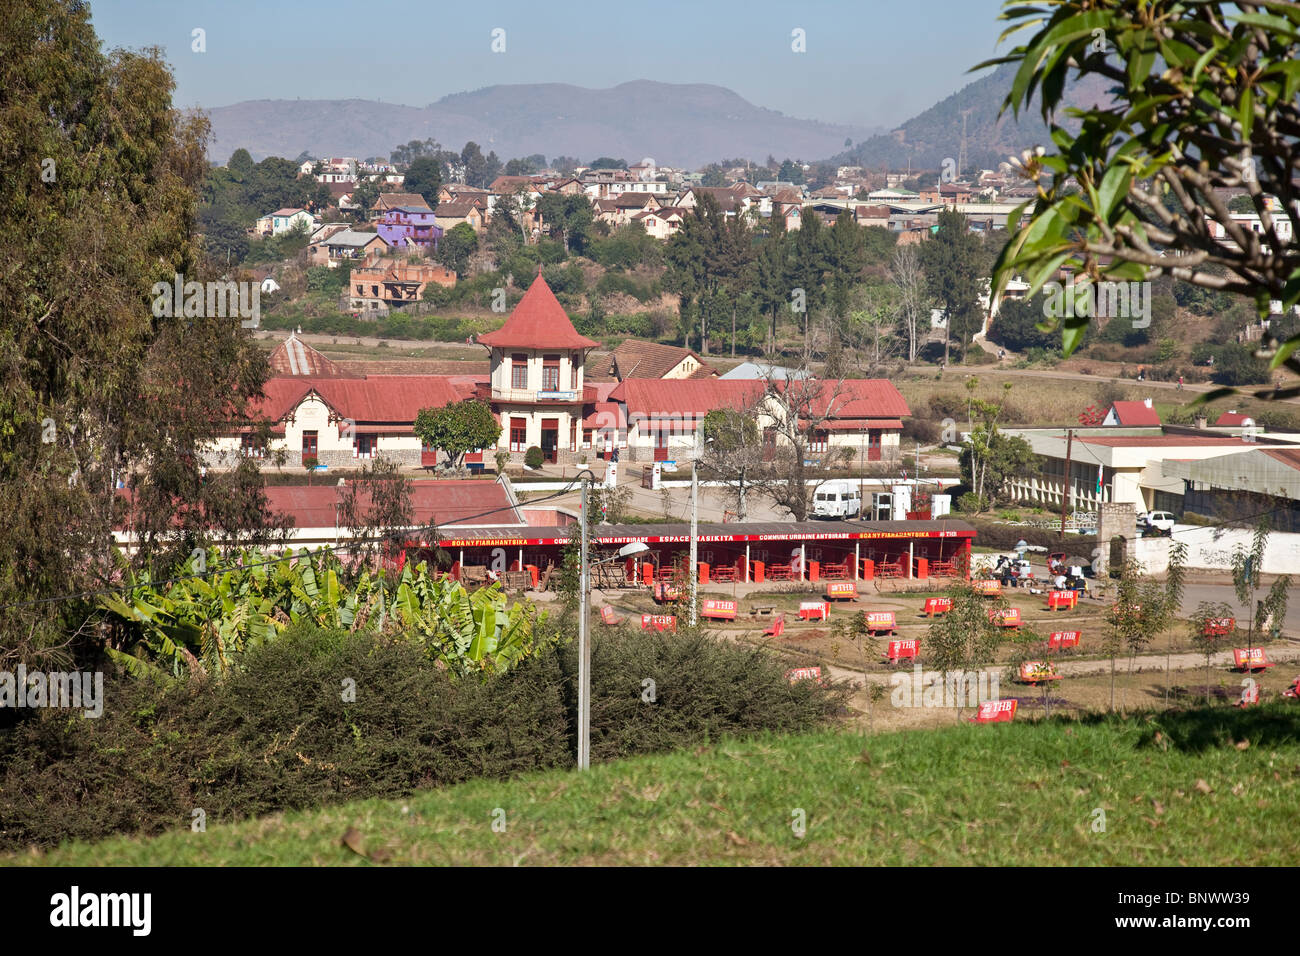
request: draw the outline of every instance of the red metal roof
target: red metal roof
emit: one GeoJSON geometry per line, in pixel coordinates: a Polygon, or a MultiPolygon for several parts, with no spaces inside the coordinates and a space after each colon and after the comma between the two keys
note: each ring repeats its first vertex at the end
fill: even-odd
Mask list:
{"type": "Polygon", "coordinates": [[[1280,463],[1300,472],[1300,448],[1290,447],[1274,447],[1260,449],[1267,455],[1280,463]]]}
{"type": "MultiPolygon", "coordinates": [[[[416,524],[454,524],[493,527],[525,522],[511,505],[504,487],[498,481],[445,479],[441,480],[412,480],[411,487],[413,513],[416,524]]],[[[293,518],[294,526],[300,528],[333,527],[336,522],[336,506],[340,499],[340,489],[333,483],[311,486],[269,486],[265,489],[271,512],[284,512],[293,518]]]]}
{"type": "Polygon", "coordinates": [[[1120,426],[1160,426],[1161,422],[1158,413],[1151,407],[1140,401],[1116,401],[1111,405],[1120,426]]]}
{"type": "Polygon", "coordinates": [[[761,380],[689,379],[625,379],[609,395],[609,400],[625,403],[629,414],[638,414],[652,418],[686,414],[704,414],[716,408],[729,408],[742,409],[764,393],[764,384],[761,380]]]}
{"type": "Polygon", "coordinates": [[[808,411],[834,419],[871,418],[881,417],[898,418],[910,415],[910,409],[902,395],[890,381],[882,379],[848,379],[840,383],[811,380],[787,380],[774,383],[779,390],[791,390],[790,400],[798,412],[808,411]]]}
{"type": "Polygon", "coordinates": [[[279,421],[296,409],[309,392],[315,391],[339,417],[361,423],[412,424],[420,409],[427,407],[442,407],[468,397],[468,389],[454,387],[447,377],[385,375],[360,379],[338,378],[318,378],[302,376],[271,378],[264,386],[265,398],[252,407],[254,417],[279,421]]]}
{"type": "Polygon", "coordinates": [[[1237,426],[1254,421],[1253,417],[1237,412],[1224,412],[1215,423],[1216,426],[1237,426]]]}
{"type": "Polygon", "coordinates": [[[539,273],[500,329],[477,336],[477,342],[490,347],[585,349],[597,347],[598,343],[577,333],[568,316],[539,273]]]}
{"type": "Polygon", "coordinates": [[[275,347],[268,359],[268,363],[275,375],[285,376],[350,377],[349,374],[318,351],[298,338],[296,333],[291,333],[287,339],[275,347]]]}

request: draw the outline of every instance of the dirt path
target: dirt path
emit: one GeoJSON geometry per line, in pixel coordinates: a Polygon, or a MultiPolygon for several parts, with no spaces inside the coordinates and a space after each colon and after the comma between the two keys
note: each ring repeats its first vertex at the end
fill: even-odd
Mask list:
{"type": "MultiPolygon", "coordinates": [[[[1056,662],[1058,672],[1065,676],[1090,676],[1109,673],[1111,661],[1107,658],[1081,661],[1060,660],[1056,662]]],[[[824,674],[833,679],[861,683],[865,680],[888,687],[891,674],[870,673],[837,665],[823,665],[824,674]]],[[[1174,653],[1169,659],[1169,669],[1175,671],[1205,669],[1205,656],[1198,653],[1174,653]]],[[[1279,664],[1300,662],[1300,645],[1288,643],[1280,645],[1270,645],[1267,650],[1269,659],[1279,664]]],[[[1133,670],[1156,669],[1164,672],[1167,658],[1163,655],[1140,655],[1133,660],[1133,670]]],[[[1211,669],[1226,667],[1233,662],[1232,651],[1215,653],[1211,658],[1211,669]]],[[[1116,673],[1127,673],[1129,667],[1127,656],[1116,660],[1116,673]]]]}

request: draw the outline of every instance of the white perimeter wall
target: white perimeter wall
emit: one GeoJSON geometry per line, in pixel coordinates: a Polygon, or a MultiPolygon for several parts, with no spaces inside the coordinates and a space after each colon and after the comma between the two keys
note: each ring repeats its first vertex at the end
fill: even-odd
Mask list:
{"type": "MultiPolygon", "coordinates": [[[[1238,546],[1249,549],[1254,532],[1248,529],[1231,529],[1177,525],[1173,541],[1183,541],[1188,547],[1187,565],[1194,569],[1230,571],[1234,548],[1238,546]]],[[[1268,539],[1262,570],[1265,574],[1300,574],[1300,534],[1273,532],[1268,539]]],[[[1172,542],[1168,536],[1138,538],[1134,543],[1136,557],[1150,574],[1167,571],[1169,550],[1172,542]]]]}

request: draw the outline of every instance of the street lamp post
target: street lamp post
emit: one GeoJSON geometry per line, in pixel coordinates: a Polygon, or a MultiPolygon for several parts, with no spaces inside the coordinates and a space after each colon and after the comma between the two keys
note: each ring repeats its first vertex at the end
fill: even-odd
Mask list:
{"type": "MultiPolygon", "coordinates": [[[[577,762],[579,770],[588,770],[590,763],[590,727],[591,659],[588,620],[590,598],[589,594],[590,564],[588,557],[589,538],[588,519],[589,485],[594,474],[585,468],[581,476],[581,534],[579,631],[578,664],[578,733],[577,762]]],[[[613,557],[597,563],[604,563],[647,551],[649,546],[642,542],[634,542],[625,546],[613,557]]]]}
{"type": "Polygon", "coordinates": [[[588,506],[590,481],[589,472],[582,477],[580,510],[581,516],[580,601],[579,630],[578,745],[577,757],[579,770],[589,769],[590,751],[590,652],[588,630],[588,506]]]}
{"type": "Polygon", "coordinates": [[[692,458],[691,473],[691,518],[688,571],[689,579],[689,597],[690,603],[688,621],[692,629],[697,623],[697,605],[698,575],[697,570],[698,548],[698,463],[699,445],[697,432],[696,456],[692,458]]]}

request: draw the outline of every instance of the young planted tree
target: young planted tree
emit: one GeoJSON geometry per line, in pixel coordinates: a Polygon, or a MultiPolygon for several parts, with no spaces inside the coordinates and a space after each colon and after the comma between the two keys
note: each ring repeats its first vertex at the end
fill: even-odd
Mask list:
{"type": "Polygon", "coordinates": [[[1235,595],[1240,605],[1249,610],[1247,636],[1248,645],[1254,644],[1257,625],[1262,635],[1266,622],[1271,625],[1270,629],[1279,628],[1286,611],[1290,580],[1288,575],[1277,577],[1264,601],[1257,600],[1257,595],[1262,585],[1262,570],[1270,532],[1270,518],[1266,515],[1257,523],[1248,546],[1237,545],[1232,552],[1232,575],[1235,595]]]}
{"type": "MultiPolygon", "coordinates": [[[[1165,615],[1166,627],[1172,625],[1181,609],[1186,579],[1187,546],[1185,542],[1179,541],[1173,544],[1170,549],[1164,588],[1165,615]]],[[[1168,707],[1172,650],[1178,631],[1171,628],[1166,654],[1165,705],[1168,707]]]]}
{"type": "Polygon", "coordinates": [[[447,455],[449,467],[458,468],[466,452],[495,447],[502,430],[487,405],[474,399],[466,399],[440,408],[424,408],[418,412],[414,425],[415,433],[425,445],[442,451],[447,455]]]}
{"type": "MultiPolygon", "coordinates": [[[[950,588],[947,593],[952,602],[952,609],[946,614],[931,620],[924,646],[926,665],[947,674],[951,672],[977,672],[994,661],[1003,640],[1002,628],[991,620],[989,611],[1003,611],[1009,606],[1004,598],[990,600],[963,583],[950,588]]],[[[964,695],[958,694],[957,716],[960,721],[964,695]]]]}
{"type": "Polygon", "coordinates": [[[1206,704],[1210,704],[1210,678],[1212,658],[1215,653],[1236,643],[1239,629],[1235,624],[1230,627],[1223,626],[1225,621],[1234,620],[1232,608],[1226,602],[1201,602],[1189,622],[1191,642],[1205,657],[1206,678],[1205,693],[1206,704]]]}

